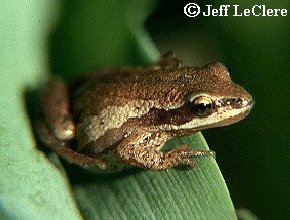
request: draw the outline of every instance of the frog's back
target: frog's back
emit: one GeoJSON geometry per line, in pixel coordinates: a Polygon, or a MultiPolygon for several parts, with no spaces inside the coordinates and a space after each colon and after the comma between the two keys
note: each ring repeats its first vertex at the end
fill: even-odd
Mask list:
{"type": "Polygon", "coordinates": [[[91,77],[88,83],[83,84],[77,91],[75,97],[77,97],[79,103],[83,103],[82,107],[86,105],[85,109],[89,109],[90,113],[102,110],[108,106],[119,105],[117,106],[124,105],[133,100],[142,100],[145,102],[159,102],[158,105],[165,106],[168,102],[171,105],[180,104],[188,89],[189,84],[193,86],[194,82],[188,79],[188,74],[192,74],[193,68],[184,68],[183,70],[167,69],[146,69],[138,68],[134,69],[126,68],[121,69],[114,69],[105,72],[101,75],[95,74],[95,76],[91,77]]]}

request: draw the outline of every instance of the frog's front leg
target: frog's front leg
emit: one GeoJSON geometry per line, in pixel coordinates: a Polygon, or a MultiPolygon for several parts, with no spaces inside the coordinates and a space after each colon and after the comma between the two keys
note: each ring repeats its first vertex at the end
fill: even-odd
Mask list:
{"type": "Polygon", "coordinates": [[[71,148],[71,143],[74,142],[75,134],[75,126],[71,113],[70,115],[69,92],[67,85],[64,82],[57,78],[53,78],[47,83],[42,91],[40,98],[40,108],[42,121],[39,122],[37,131],[39,134],[40,139],[46,146],[50,148],[54,151],[60,156],[64,158],[71,163],[77,164],[81,166],[97,166],[103,169],[107,168],[104,162],[97,159],[84,154],[79,153],[71,148]]]}
{"type": "Polygon", "coordinates": [[[192,157],[201,156],[214,156],[212,151],[202,150],[193,150],[189,149],[186,145],[182,145],[175,148],[167,152],[163,152],[158,149],[166,140],[170,138],[169,134],[162,132],[158,132],[152,133],[147,132],[143,133],[134,133],[128,137],[117,146],[117,154],[120,159],[124,162],[136,167],[145,168],[153,170],[162,170],[174,167],[181,165],[185,165],[192,169],[194,165],[192,157]]]}

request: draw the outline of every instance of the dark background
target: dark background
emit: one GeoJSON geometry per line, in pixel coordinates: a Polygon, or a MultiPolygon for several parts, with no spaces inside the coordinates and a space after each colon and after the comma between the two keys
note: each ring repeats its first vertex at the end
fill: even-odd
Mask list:
{"type": "MultiPolygon", "coordinates": [[[[251,210],[261,219],[285,219],[290,218],[290,186],[289,169],[290,160],[289,116],[290,110],[289,89],[290,77],[289,73],[290,65],[290,38],[289,27],[290,15],[277,17],[205,17],[201,15],[194,18],[189,18],[183,14],[183,8],[189,1],[164,1],[158,7],[155,12],[147,21],[146,26],[159,49],[163,53],[171,49],[188,65],[202,66],[211,61],[217,60],[227,64],[231,69],[231,76],[233,80],[247,89],[254,97],[255,105],[250,115],[243,122],[227,127],[209,130],[203,132],[209,146],[217,152],[217,161],[223,174],[230,191],[235,207],[245,207],[251,210]]],[[[197,4],[205,11],[205,4],[213,4],[216,9],[222,4],[239,4],[241,8],[250,8],[254,5],[263,3],[255,1],[222,1],[218,3],[211,1],[195,1],[191,1],[197,4]]],[[[263,1],[267,8],[286,8],[290,14],[289,1],[263,1]]]]}

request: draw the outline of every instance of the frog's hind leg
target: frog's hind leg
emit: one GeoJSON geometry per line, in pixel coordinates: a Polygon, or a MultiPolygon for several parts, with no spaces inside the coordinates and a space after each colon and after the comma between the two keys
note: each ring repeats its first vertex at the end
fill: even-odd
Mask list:
{"type": "Polygon", "coordinates": [[[80,153],[72,149],[70,145],[73,141],[75,137],[75,126],[72,117],[70,113],[69,98],[69,93],[67,85],[64,82],[57,78],[54,78],[47,83],[42,92],[40,98],[40,109],[42,121],[38,123],[38,127],[37,132],[40,139],[45,145],[53,150],[60,156],[67,160],[68,162],[80,165],[81,166],[97,166],[103,169],[107,168],[106,167],[104,162],[95,158],[80,153]]]}
{"type": "Polygon", "coordinates": [[[75,128],[74,123],[72,117],[70,113],[69,96],[69,91],[67,85],[60,79],[55,77],[50,80],[44,87],[40,96],[40,105],[41,117],[56,137],[61,140],[69,140],[75,137],[75,128]]]}
{"type": "Polygon", "coordinates": [[[71,148],[71,144],[74,140],[61,140],[56,137],[48,127],[45,123],[39,123],[38,130],[39,135],[42,143],[44,143],[47,147],[51,149],[59,156],[63,158],[70,163],[76,164],[83,167],[91,166],[95,166],[100,168],[103,169],[107,169],[106,164],[102,161],[98,159],[94,158],[78,152],[74,150],[71,148]]]}

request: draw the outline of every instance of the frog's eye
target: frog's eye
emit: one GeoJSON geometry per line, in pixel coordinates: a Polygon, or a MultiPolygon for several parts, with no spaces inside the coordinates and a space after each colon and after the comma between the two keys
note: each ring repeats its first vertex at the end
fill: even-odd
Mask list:
{"type": "Polygon", "coordinates": [[[194,98],[189,101],[189,107],[191,111],[195,114],[199,116],[206,116],[211,114],[213,109],[213,103],[212,99],[207,96],[202,95],[194,98]]]}

